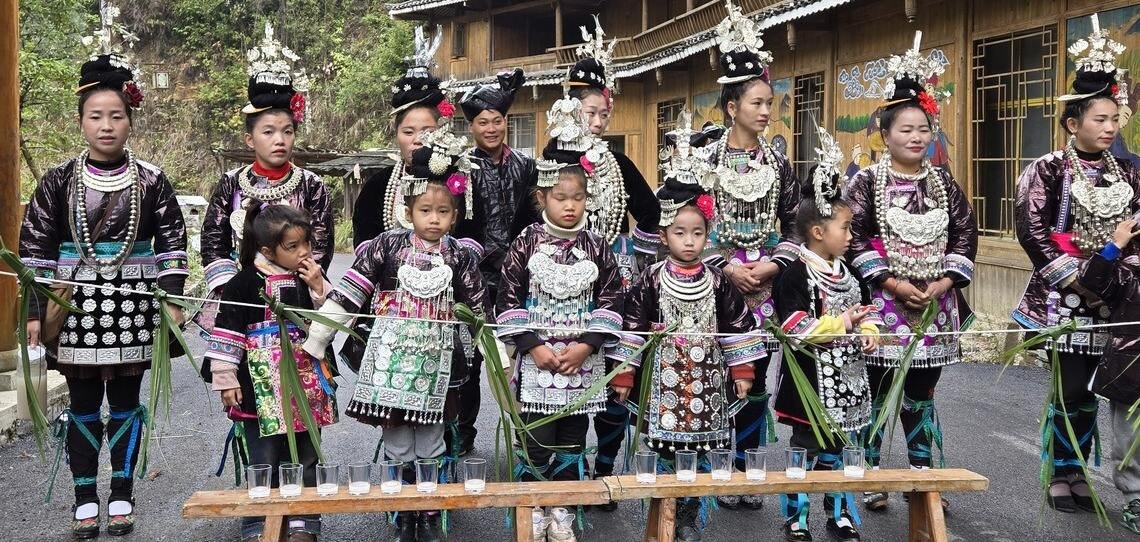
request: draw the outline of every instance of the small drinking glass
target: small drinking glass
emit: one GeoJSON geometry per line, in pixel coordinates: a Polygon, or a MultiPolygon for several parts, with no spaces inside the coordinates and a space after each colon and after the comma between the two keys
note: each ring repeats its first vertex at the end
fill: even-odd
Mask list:
{"type": "Polygon", "coordinates": [[[845,446],[843,450],[844,477],[855,478],[863,478],[865,475],[864,450],[861,446],[851,445],[853,446],[845,446]]]}
{"type": "Polygon", "coordinates": [[[746,479],[752,481],[762,481],[766,479],[766,472],[767,452],[767,448],[755,448],[746,450],[746,479]]]}
{"type": "Polygon", "coordinates": [[[303,477],[304,465],[296,463],[286,463],[279,466],[280,496],[287,498],[297,497],[301,495],[303,483],[303,477]]]}
{"type": "Polygon", "coordinates": [[[636,479],[638,483],[647,484],[652,484],[656,483],[656,469],[658,458],[658,453],[653,451],[643,451],[636,451],[635,457],[636,479]]]}
{"type": "Polygon", "coordinates": [[[272,466],[268,464],[254,464],[246,467],[246,473],[248,492],[249,499],[259,499],[268,497],[270,493],[272,466]]]}
{"type": "Polygon", "coordinates": [[[464,478],[464,490],[470,493],[480,493],[485,490],[486,480],[487,460],[480,458],[468,458],[463,460],[464,478]]]}
{"type": "Polygon", "coordinates": [[[677,481],[689,483],[695,482],[697,470],[697,452],[692,450],[678,450],[675,455],[677,481]]]}
{"type": "Polygon", "coordinates": [[[416,475],[416,488],[418,492],[431,493],[436,491],[439,471],[439,461],[435,459],[418,459],[415,461],[416,475]]]}
{"type": "Polygon", "coordinates": [[[806,478],[807,455],[806,449],[799,447],[789,447],[786,451],[786,469],[785,474],[788,479],[802,479],[806,478]]]}
{"type": "Polygon", "coordinates": [[[714,449],[709,452],[709,457],[711,465],[712,479],[715,481],[727,481],[731,480],[733,465],[733,454],[731,450],[725,449],[714,449]]]}
{"type": "Polygon", "coordinates": [[[381,492],[384,494],[397,494],[401,492],[402,488],[402,473],[404,465],[403,461],[393,460],[385,460],[381,462],[381,492]]]}
{"type": "Polygon", "coordinates": [[[349,463],[349,482],[348,491],[350,495],[366,495],[370,492],[371,486],[371,464],[366,462],[349,463]]]}
{"type": "Polygon", "coordinates": [[[335,464],[318,463],[316,466],[317,496],[327,496],[336,495],[339,491],[339,466],[335,464]]]}

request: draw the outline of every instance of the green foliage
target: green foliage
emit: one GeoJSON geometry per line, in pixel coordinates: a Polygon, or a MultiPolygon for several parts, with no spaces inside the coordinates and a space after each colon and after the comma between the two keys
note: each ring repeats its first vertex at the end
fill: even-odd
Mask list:
{"type": "MultiPolygon", "coordinates": [[[[120,20],[141,38],[133,59],[142,65],[144,87],[150,85],[150,72],[158,68],[170,74],[171,89],[146,89],[146,101],[136,117],[130,145],[137,155],[162,167],[180,193],[208,194],[220,171],[209,149],[243,147],[240,109],[246,103],[247,65],[244,52],[261,40],[265,21],[271,22],[280,41],[297,52],[313,83],[308,96],[310,116],[298,135],[298,146],[347,150],[388,144],[388,87],[402,72],[402,58],[411,53],[412,31],[408,23],[390,20],[383,0],[172,0],[164,2],[116,0],[123,13],[120,20]]],[[[43,171],[77,154],[85,145],[76,124],[74,89],[80,65],[89,53],[78,41],[97,25],[96,3],[89,0],[25,0],[21,1],[21,132],[26,143],[22,195],[27,199],[43,171]]]]}

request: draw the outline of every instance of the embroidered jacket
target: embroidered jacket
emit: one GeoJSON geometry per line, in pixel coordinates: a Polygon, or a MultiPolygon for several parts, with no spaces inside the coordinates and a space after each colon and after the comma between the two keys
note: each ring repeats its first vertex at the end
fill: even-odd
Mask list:
{"type": "MultiPolygon", "coordinates": [[[[1027,329],[1037,329],[1052,326],[1058,322],[1050,322],[1049,295],[1055,292],[1063,305],[1067,296],[1075,296],[1073,305],[1059,307],[1069,310],[1073,316],[1104,319],[1108,317],[1108,309],[1090,308],[1088,297],[1069,287],[1089,255],[1083,254],[1069,241],[1073,227],[1073,206],[1077,205],[1070,192],[1073,176],[1062,151],[1055,151],[1036,160],[1025,169],[1019,179],[1015,207],[1015,220],[1018,240],[1035,268],[1023,296],[1012,316],[1014,320],[1027,329]]],[[[1125,159],[1115,158],[1128,183],[1133,187],[1133,197],[1128,207],[1130,214],[1140,210],[1140,177],[1132,163],[1125,159]]],[[[1088,176],[1099,186],[1108,185],[1103,179],[1105,168],[1103,164],[1094,164],[1082,161],[1088,176]]]]}
{"type": "MultiPolygon", "coordinates": [[[[131,203],[128,192],[106,193],[83,187],[81,191],[85,200],[88,223],[92,229],[106,216],[102,233],[91,232],[98,237],[90,241],[98,243],[134,241],[137,250],[142,245],[153,246],[153,263],[157,268],[155,283],[167,293],[181,295],[188,272],[185,223],[172,186],[162,171],[156,165],[136,159],[140,193],[136,239],[128,239],[131,203]],[[114,201],[113,208],[105,208],[114,201]]],[[[78,159],[73,159],[46,172],[27,205],[20,232],[19,251],[23,264],[35,270],[39,277],[56,278],[59,265],[61,244],[74,241],[69,220],[71,206],[70,195],[78,159]]],[[[40,299],[30,305],[30,316],[37,319],[46,308],[47,299],[40,299]]]]}
{"type": "MultiPolygon", "coordinates": [[[[238,177],[245,168],[244,166],[225,172],[215,187],[203,220],[201,235],[201,257],[208,291],[215,292],[236,274],[238,267],[234,259],[237,248],[234,231],[229,217],[238,207],[243,197],[238,177]]],[[[334,251],[333,223],[334,219],[330,193],[327,187],[315,173],[298,167],[295,172],[303,177],[294,191],[288,198],[291,205],[305,210],[311,215],[312,223],[311,245],[314,259],[326,272],[331,262],[334,251]]],[[[253,186],[265,186],[269,182],[263,177],[253,175],[253,186]]]]}

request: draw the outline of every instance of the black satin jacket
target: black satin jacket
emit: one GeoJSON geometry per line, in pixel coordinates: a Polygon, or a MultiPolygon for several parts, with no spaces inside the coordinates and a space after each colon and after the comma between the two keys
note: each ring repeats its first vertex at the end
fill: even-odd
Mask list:
{"type": "Polygon", "coordinates": [[[532,196],[527,190],[535,185],[537,177],[536,163],[533,159],[518,151],[504,147],[502,162],[497,165],[492,162],[489,155],[481,149],[477,148],[472,151],[472,155],[479,169],[472,172],[473,198],[473,220],[461,218],[453,230],[455,238],[470,238],[483,246],[484,254],[480,267],[490,292],[496,291],[507,250],[514,237],[512,231],[516,213],[522,202],[531,200],[532,196]]]}
{"type": "Polygon", "coordinates": [[[376,237],[385,231],[384,224],[388,218],[385,214],[387,210],[385,198],[390,178],[395,166],[388,166],[378,171],[366,179],[355,202],[352,219],[353,229],[353,247],[357,246],[376,237]]]}
{"type": "MultiPolygon", "coordinates": [[[[60,247],[63,242],[74,242],[68,220],[70,212],[69,192],[72,186],[77,159],[73,159],[45,173],[27,206],[20,233],[19,252],[25,264],[44,274],[40,270],[59,261],[60,247]]],[[[138,227],[135,242],[151,240],[156,257],[181,252],[180,259],[185,266],[186,235],[184,219],[173,188],[163,172],[155,165],[136,159],[141,190],[138,227]]],[[[84,188],[88,224],[93,228],[109,213],[105,226],[94,242],[127,242],[131,198],[127,194],[117,195],[84,188]],[[107,208],[113,197],[117,198],[112,208],[107,208]]],[[[157,280],[157,285],[169,294],[182,295],[186,274],[166,274],[157,280]]],[[[46,300],[31,305],[31,316],[38,316],[46,305],[46,300]]]]}
{"type": "MultiPolygon", "coordinates": [[[[238,177],[244,167],[229,171],[222,175],[211,196],[202,226],[201,237],[201,255],[203,268],[219,259],[232,259],[237,249],[234,244],[234,233],[230,223],[230,215],[240,203],[241,193],[238,177]]],[[[330,191],[317,174],[301,168],[297,170],[303,177],[289,200],[294,207],[305,210],[311,215],[312,223],[311,243],[314,260],[327,271],[334,253],[334,219],[330,191]]],[[[264,178],[254,175],[254,184],[265,182],[264,178]]]]}
{"type": "MultiPolygon", "coordinates": [[[[1109,344],[1105,347],[1092,382],[1092,391],[1118,404],[1131,405],[1140,397],[1140,363],[1134,363],[1140,353],[1140,324],[1108,328],[1111,335],[1109,344]]],[[[1140,261],[1134,256],[1127,258],[1120,256],[1111,261],[1096,253],[1089,259],[1086,267],[1079,276],[1081,284],[1102,298],[1112,310],[1111,322],[1140,322],[1140,261]]]]}

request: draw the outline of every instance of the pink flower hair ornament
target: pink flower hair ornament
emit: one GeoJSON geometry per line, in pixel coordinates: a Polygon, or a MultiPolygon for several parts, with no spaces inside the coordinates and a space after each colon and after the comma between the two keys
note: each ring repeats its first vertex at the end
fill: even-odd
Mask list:
{"type": "Polygon", "coordinates": [[[468,184],[468,178],[466,175],[457,172],[450,175],[445,184],[453,196],[458,196],[466,193],[468,184]]]}
{"type": "Polygon", "coordinates": [[[439,103],[436,107],[441,116],[446,117],[450,117],[454,114],[455,110],[454,106],[449,100],[445,98],[439,103]]]}
{"type": "Polygon", "coordinates": [[[305,116],[306,101],[303,94],[298,92],[294,94],[290,101],[289,106],[290,111],[292,112],[293,120],[298,123],[304,122],[305,116]]]}
{"type": "Polygon", "coordinates": [[[595,170],[594,164],[583,154],[579,159],[579,164],[585,171],[589,175],[593,175],[595,170]]]}
{"type": "Polygon", "coordinates": [[[698,197],[697,196],[695,203],[699,210],[706,220],[711,220],[714,218],[715,204],[713,199],[709,194],[704,194],[698,197]]]}

